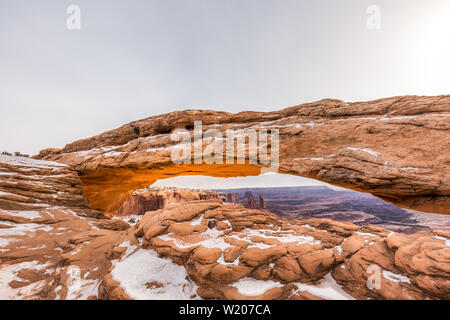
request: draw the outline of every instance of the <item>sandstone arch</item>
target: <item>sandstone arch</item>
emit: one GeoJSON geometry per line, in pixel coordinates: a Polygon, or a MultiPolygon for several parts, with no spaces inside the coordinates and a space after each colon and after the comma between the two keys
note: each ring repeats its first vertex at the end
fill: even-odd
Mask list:
{"type": "Polygon", "coordinates": [[[450,147],[450,95],[431,97],[410,96],[389,98],[365,102],[346,103],[342,101],[329,99],[272,112],[245,112],[234,114],[224,112],[192,110],[181,111],[140,120],[94,137],[74,142],[61,149],[45,149],[36,158],[61,162],[70,165],[80,173],[85,187],[85,194],[93,207],[107,211],[114,209],[132,190],[151,184],[158,175],[188,174],[192,170],[199,174],[210,174],[216,176],[250,175],[257,174],[258,168],[253,166],[235,167],[174,167],[170,160],[170,131],[177,128],[191,128],[194,120],[202,120],[206,130],[208,126],[223,131],[229,128],[278,128],[280,132],[280,173],[288,173],[316,179],[340,186],[370,193],[405,207],[423,211],[450,214],[450,160],[448,151],[450,147]],[[121,185],[119,192],[112,192],[112,185],[121,185]]]}

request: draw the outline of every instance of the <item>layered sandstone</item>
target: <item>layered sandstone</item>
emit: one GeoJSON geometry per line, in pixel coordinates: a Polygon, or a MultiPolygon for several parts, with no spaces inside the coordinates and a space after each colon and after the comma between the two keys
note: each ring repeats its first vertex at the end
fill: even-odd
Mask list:
{"type": "Polygon", "coordinates": [[[204,130],[217,129],[224,134],[226,129],[278,129],[280,133],[280,172],[295,174],[322,180],[333,184],[371,193],[405,207],[428,212],[450,213],[450,188],[447,182],[450,178],[450,161],[448,152],[450,145],[450,96],[423,97],[413,96],[403,96],[364,102],[350,103],[329,99],[272,112],[244,112],[236,114],[212,111],[187,110],[139,120],[94,137],[74,142],[61,149],[48,149],[41,152],[36,158],[61,162],[70,165],[80,172],[86,187],[85,194],[94,208],[109,212],[115,212],[134,190],[150,185],[157,179],[166,177],[168,172],[179,174],[196,174],[231,176],[258,174],[258,165],[200,165],[172,166],[171,152],[177,143],[170,140],[170,132],[178,127],[192,130],[194,120],[203,120],[204,130]]]}
{"type": "Polygon", "coordinates": [[[63,164],[18,157],[0,156],[0,299],[97,299],[97,286],[110,267],[110,262],[107,257],[115,242],[120,240],[124,231],[130,226],[122,221],[113,221],[105,218],[102,213],[89,209],[87,200],[82,196],[82,184],[76,171],[63,164]]]}

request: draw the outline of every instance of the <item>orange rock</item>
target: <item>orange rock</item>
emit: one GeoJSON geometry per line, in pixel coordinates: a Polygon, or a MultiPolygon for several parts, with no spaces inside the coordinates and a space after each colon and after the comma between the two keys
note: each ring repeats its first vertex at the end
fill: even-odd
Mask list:
{"type": "Polygon", "coordinates": [[[212,248],[198,247],[194,252],[192,258],[202,264],[208,264],[215,263],[217,260],[222,254],[222,250],[218,248],[212,248]]]}
{"type": "Polygon", "coordinates": [[[216,281],[222,283],[230,283],[236,281],[241,278],[249,274],[251,270],[251,268],[245,266],[239,265],[227,265],[217,264],[212,268],[209,276],[211,280],[216,281]]]}
{"type": "Polygon", "coordinates": [[[304,270],[311,276],[316,276],[320,278],[324,275],[329,272],[335,260],[332,251],[326,250],[319,250],[317,251],[313,251],[301,256],[297,258],[299,263],[303,270],[304,270]]]}
{"type": "Polygon", "coordinates": [[[240,247],[230,247],[232,248],[228,248],[223,251],[224,259],[224,261],[229,263],[233,262],[240,256],[243,251],[244,250],[240,247]]]}
{"type": "Polygon", "coordinates": [[[287,248],[283,245],[279,245],[271,248],[263,249],[253,247],[246,250],[241,256],[240,261],[241,263],[249,266],[256,267],[273,261],[287,253],[287,248]]]}

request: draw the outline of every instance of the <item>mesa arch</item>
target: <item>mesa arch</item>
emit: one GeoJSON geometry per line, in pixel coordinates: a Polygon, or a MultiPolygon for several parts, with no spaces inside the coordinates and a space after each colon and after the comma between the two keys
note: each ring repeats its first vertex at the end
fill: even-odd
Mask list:
{"type": "Polygon", "coordinates": [[[174,146],[169,133],[176,128],[192,129],[194,121],[202,120],[205,130],[212,128],[224,131],[228,128],[238,129],[257,128],[277,128],[280,132],[280,161],[279,172],[293,174],[315,179],[339,186],[369,193],[407,208],[423,211],[450,214],[450,159],[447,150],[450,150],[450,95],[431,97],[403,96],[364,102],[347,103],[342,101],[329,99],[272,112],[243,112],[236,114],[214,111],[192,110],[180,111],[136,121],[96,136],[74,142],[61,149],[45,149],[35,158],[57,161],[70,165],[79,172],[84,184],[85,194],[93,207],[109,212],[120,205],[133,190],[150,185],[158,178],[189,173],[226,177],[258,174],[259,167],[250,167],[203,166],[191,168],[172,166],[170,149],[174,146]]]}
{"type": "Polygon", "coordinates": [[[102,211],[111,216],[131,194],[134,190],[145,188],[149,186],[158,180],[181,175],[206,175],[216,177],[234,177],[241,176],[258,175],[260,170],[256,165],[245,165],[239,164],[229,165],[225,164],[221,165],[193,165],[168,165],[163,167],[151,168],[102,168],[92,172],[79,174],[84,186],[83,194],[89,201],[91,208],[102,211]]]}

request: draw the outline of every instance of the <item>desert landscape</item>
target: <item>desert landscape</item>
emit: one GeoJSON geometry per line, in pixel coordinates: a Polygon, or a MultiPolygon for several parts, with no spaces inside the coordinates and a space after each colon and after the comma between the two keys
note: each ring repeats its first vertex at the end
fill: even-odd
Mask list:
{"type": "MultiPolygon", "coordinates": [[[[232,300],[267,299],[315,300],[328,299],[406,299],[421,300],[450,299],[450,95],[436,96],[402,96],[363,102],[348,102],[328,99],[271,112],[244,112],[238,113],[198,110],[184,110],[135,121],[93,137],[73,142],[60,149],[46,149],[31,158],[4,154],[0,156],[0,299],[228,299],[232,300]],[[200,180],[196,188],[162,187],[151,186],[157,181],[178,176],[208,176],[220,178],[264,176],[264,165],[250,162],[248,149],[237,163],[174,164],[170,156],[177,145],[170,137],[176,128],[193,132],[195,120],[203,122],[203,131],[213,128],[223,133],[228,129],[279,131],[279,167],[277,173],[318,180],[336,188],[303,186],[258,188],[204,188],[200,180]],[[380,270],[379,283],[371,284],[374,266],[380,270]]],[[[267,147],[270,152],[274,149],[272,139],[267,147]]],[[[226,144],[227,138],[220,138],[220,144],[226,144]]]]}

